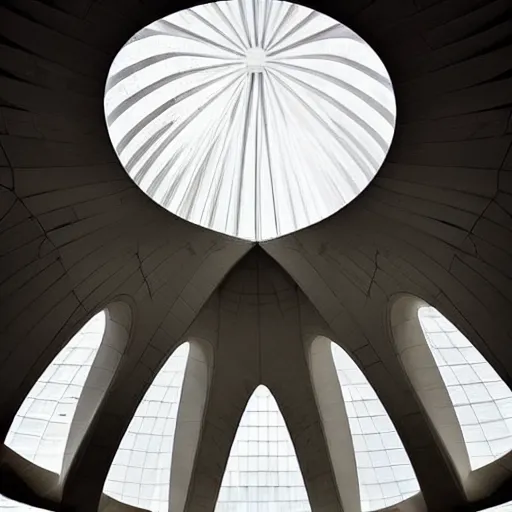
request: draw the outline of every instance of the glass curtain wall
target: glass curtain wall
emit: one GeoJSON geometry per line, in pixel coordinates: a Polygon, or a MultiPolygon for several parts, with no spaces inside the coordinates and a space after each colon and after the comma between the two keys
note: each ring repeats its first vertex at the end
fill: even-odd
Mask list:
{"type": "Polygon", "coordinates": [[[395,428],[378,397],[362,372],[346,352],[334,342],[330,344],[345,404],[354,446],[361,499],[362,512],[374,510],[395,504],[415,494],[420,490],[412,465],[395,428]]]}
{"type": "Polygon", "coordinates": [[[274,397],[266,386],[258,386],[249,400],[240,422],[229,457],[215,512],[307,512],[311,511],[304,483],[295,452],[289,433],[274,397]]]}
{"type": "Polygon", "coordinates": [[[459,330],[433,307],[423,307],[419,309],[419,320],[429,347],[443,379],[455,409],[462,431],[468,452],[472,469],[477,469],[493,461],[512,449],[512,392],[488,362],[459,330]]]}

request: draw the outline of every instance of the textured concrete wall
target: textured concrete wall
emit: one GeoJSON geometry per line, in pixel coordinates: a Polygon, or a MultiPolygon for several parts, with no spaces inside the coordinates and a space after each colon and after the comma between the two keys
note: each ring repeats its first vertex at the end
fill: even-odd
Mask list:
{"type": "MultiPolygon", "coordinates": [[[[0,8],[0,434],[4,436],[25,395],[50,361],[88,318],[111,303],[125,300],[132,307],[133,325],[127,350],[96,412],[94,427],[86,431],[60,490],[64,506],[72,510],[96,510],[112,458],[139,400],[170,353],[188,335],[210,340],[215,362],[185,511],[212,511],[236,425],[251,391],[262,381],[272,390],[290,429],[314,512],[340,510],[342,504],[310,378],[304,336],[311,328],[300,323],[300,309],[316,310],[334,339],[353,356],[383,401],[411,457],[428,510],[446,510],[456,506],[471,508],[457,470],[396,354],[388,315],[395,294],[411,294],[428,302],[451,320],[494,366],[505,382],[512,385],[512,121],[512,65],[510,0],[353,0],[337,3],[320,0],[304,2],[346,23],[368,41],[383,59],[394,83],[398,109],[397,128],[392,148],[380,173],[361,196],[342,211],[318,225],[262,246],[274,263],[259,250],[235,267],[252,246],[194,226],[161,210],[136,188],[117,161],[104,126],[102,94],[108,68],[117,50],[139,27],[169,12],[170,4],[164,1],[108,0],[6,0],[0,8]]],[[[42,490],[14,462],[11,468],[3,449],[4,468],[20,473],[26,494],[37,500],[42,490]]],[[[491,493],[488,503],[512,498],[490,476],[482,485],[480,496],[491,493]]],[[[193,4],[182,0],[171,5],[175,11],[193,4]]],[[[41,499],[40,505],[58,507],[41,499]]]]}

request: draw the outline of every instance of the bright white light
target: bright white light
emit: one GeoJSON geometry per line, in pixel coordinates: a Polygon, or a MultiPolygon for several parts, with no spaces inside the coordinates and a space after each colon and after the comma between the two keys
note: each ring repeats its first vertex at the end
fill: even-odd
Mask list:
{"type": "Polygon", "coordinates": [[[315,223],[334,213],[354,199],[371,181],[384,161],[393,137],[396,113],[393,89],[386,69],[374,51],[353,31],[329,17],[302,6],[275,0],[233,0],[203,5],[167,16],[142,29],[123,47],[113,62],[106,85],[105,100],[106,119],[112,143],[127,172],[142,190],[161,206],[189,221],[223,233],[254,241],[266,240],[290,233],[315,223]]]}
{"type": "Polygon", "coordinates": [[[266,54],[264,50],[258,47],[250,48],[246,51],[247,68],[251,72],[263,72],[265,68],[266,54]]]}
{"type": "Polygon", "coordinates": [[[512,392],[489,363],[459,330],[433,307],[421,307],[419,311],[419,320],[429,347],[443,379],[456,412],[466,445],[472,470],[477,469],[492,462],[512,450],[512,392]]]}
{"type": "Polygon", "coordinates": [[[248,402],[239,424],[224,474],[215,512],[311,512],[311,510],[302,475],[291,439],[283,417],[276,402],[269,389],[260,384],[256,389],[248,402]]]}
{"type": "Polygon", "coordinates": [[[346,352],[335,343],[331,343],[331,349],[345,404],[354,446],[361,500],[361,508],[363,512],[391,506],[406,499],[419,492],[419,485],[410,461],[396,430],[380,400],[363,373],[346,352]]]}
{"type": "MultiPolygon", "coordinates": [[[[19,409],[6,438],[5,445],[31,462],[43,468],[56,473],[60,473],[69,432],[78,401],[101,343],[105,329],[106,317],[104,312],[100,312],[89,321],[69,342],[59,353],[36,382],[19,409]]],[[[4,506],[0,504],[0,509],[4,506]]]]}

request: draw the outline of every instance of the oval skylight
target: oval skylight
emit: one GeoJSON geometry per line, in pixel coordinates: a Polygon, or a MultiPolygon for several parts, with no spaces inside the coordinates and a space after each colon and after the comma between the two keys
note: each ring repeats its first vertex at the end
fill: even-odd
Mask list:
{"type": "Polygon", "coordinates": [[[113,145],[128,174],[147,195],[167,210],[193,223],[233,236],[254,241],[266,240],[290,233],[326,218],[354,199],[371,181],[384,161],[393,137],[396,113],[394,94],[388,73],[376,53],[353,31],[329,17],[302,6],[275,0],[231,0],[203,5],[176,13],[154,22],[134,35],[118,53],[109,72],[104,101],[108,128],[113,145]]]}

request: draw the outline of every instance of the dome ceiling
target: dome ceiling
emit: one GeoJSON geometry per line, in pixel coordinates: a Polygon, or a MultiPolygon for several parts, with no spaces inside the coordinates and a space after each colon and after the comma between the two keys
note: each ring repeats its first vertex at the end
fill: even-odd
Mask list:
{"type": "Polygon", "coordinates": [[[390,147],[395,125],[395,100],[388,73],[376,53],[353,31],[331,18],[305,7],[275,0],[237,0],[203,5],[173,14],[152,23],[135,34],[118,53],[110,70],[105,92],[105,115],[112,143],[128,174],[146,194],[166,209],[196,224],[243,239],[261,241],[284,235],[320,221],[337,211],[356,197],[376,175],[390,147]]]}
{"type": "MultiPolygon", "coordinates": [[[[43,371],[86,321],[112,304],[122,302],[131,311],[132,321],[124,315],[107,315],[107,331],[114,337],[122,329],[130,333],[128,348],[84,438],[61,486],[50,478],[54,491],[49,496],[41,478],[4,447],[1,453],[1,491],[37,506],[87,512],[97,509],[112,460],[133,415],[158,370],[183,339],[207,340],[216,364],[206,408],[195,432],[201,432],[189,477],[194,486],[182,485],[180,499],[187,512],[213,511],[237,422],[255,385],[264,383],[276,398],[293,440],[312,509],[337,512],[357,505],[341,503],[329,449],[315,400],[303,344],[320,333],[338,342],[357,363],[380,398],[405,446],[422,492],[420,502],[396,504],[399,510],[430,510],[477,510],[511,500],[510,460],[504,459],[471,473],[463,486],[454,462],[437,435],[395,351],[389,311],[395,298],[404,294],[420,297],[438,310],[461,331],[508,385],[512,380],[512,236],[511,20],[509,0],[451,0],[308,2],[308,6],[347,24],[378,53],[392,77],[398,113],[392,147],[379,173],[357,199],[328,218],[302,231],[257,245],[190,223],[156,206],[128,177],[113,149],[105,124],[103,101],[108,71],[116,55],[133,34],[168,14],[169,2],[126,0],[120,10],[118,1],[56,0],[50,2],[7,1],[0,8],[0,303],[0,431],[6,435],[19,407],[43,371]]],[[[256,78],[268,57],[252,50],[246,58],[256,78]]],[[[189,2],[178,2],[176,11],[193,7],[189,2]]],[[[407,323],[394,327],[407,333],[407,323]]]]}

